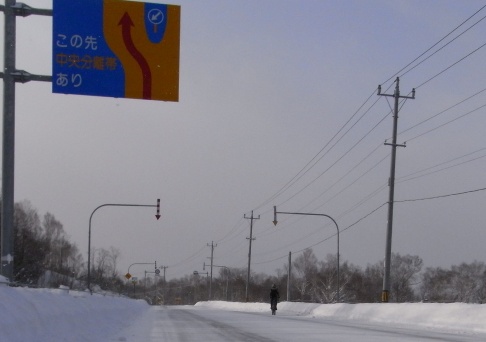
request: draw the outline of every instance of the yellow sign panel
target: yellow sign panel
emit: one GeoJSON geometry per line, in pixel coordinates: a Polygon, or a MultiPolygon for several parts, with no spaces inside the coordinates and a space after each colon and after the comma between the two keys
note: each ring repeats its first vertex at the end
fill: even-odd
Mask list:
{"type": "Polygon", "coordinates": [[[104,36],[108,45],[122,64],[125,71],[125,97],[170,101],[178,101],[179,95],[179,61],[180,39],[180,6],[155,4],[114,0],[104,0],[103,19],[103,26],[104,36]]]}

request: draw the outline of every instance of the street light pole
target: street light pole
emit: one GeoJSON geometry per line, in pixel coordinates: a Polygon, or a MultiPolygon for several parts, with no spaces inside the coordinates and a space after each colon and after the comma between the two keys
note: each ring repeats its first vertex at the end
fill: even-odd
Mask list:
{"type": "Polygon", "coordinates": [[[337,231],[337,302],[340,302],[340,266],[339,247],[340,243],[339,242],[339,228],[337,223],[331,216],[324,214],[310,213],[288,212],[277,212],[277,209],[275,205],[274,207],[274,220],[273,222],[275,226],[276,226],[278,222],[277,219],[277,214],[301,215],[312,216],[323,216],[328,218],[332,220],[336,227],[337,231]]]}
{"type": "MultiPolygon", "coordinates": [[[[130,268],[134,265],[150,265],[154,264],[155,266],[156,262],[154,263],[134,263],[130,265],[129,265],[127,273],[125,276],[125,277],[127,280],[127,281],[133,276],[130,273],[130,268]]],[[[145,279],[145,288],[146,286],[146,278],[145,279]]],[[[128,290],[127,293],[128,295],[128,290]]],[[[146,277],[146,273],[145,276],[146,277]]]]}
{"type": "Polygon", "coordinates": [[[92,218],[95,212],[99,209],[103,207],[111,206],[114,207],[156,207],[157,209],[156,219],[158,220],[160,217],[159,212],[160,214],[160,199],[157,199],[157,204],[155,205],[130,204],[105,204],[101,205],[94,209],[90,216],[89,221],[89,226],[88,249],[88,266],[87,285],[88,289],[92,294],[91,287],[91,226],[92,218]]]}

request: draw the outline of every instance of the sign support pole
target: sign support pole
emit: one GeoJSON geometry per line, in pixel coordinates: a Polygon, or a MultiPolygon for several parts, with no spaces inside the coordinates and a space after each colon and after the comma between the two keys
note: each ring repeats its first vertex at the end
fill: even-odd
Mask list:
{"type": "Polygon", "coordinates": [[[0,268],[0,273],[11,281],[14,281],[14,235],[13,228],[14,206],[15,134],[15,83],[20,82],[24,83],[32,80],[39,81],[51,82],[52,76],[33,75],[22,70],[17,70],[15,65],[16,55],[16,16],[21,16],[25,17],[34,14],[48,16],[52,16],[52,10],[42,9],[35,9],[21,3],[16,3],[16,0],[5,0],[5,5],[0,5],[0,11],[4,11],[4,70],[0,74],[4,84],[3,99],[3,108],[2,183],[1,225],[0,244],[1,259],[0,268]]]}
{"type": "Polygon", "coordinates": [[[3,108],[3,145],[2,168],[2,194],[1,217],[1,273],[11,281],[13,281],[13,266],[14,244],[13,224],[14,208],[14,170],[15,116],[15,80],[13,74],[15,70],[16,32],[16,16],[14,10],[16,4],[15,0],[5,0],[4,17],[4,70],[3,81],[4,85],[3,108]]]}

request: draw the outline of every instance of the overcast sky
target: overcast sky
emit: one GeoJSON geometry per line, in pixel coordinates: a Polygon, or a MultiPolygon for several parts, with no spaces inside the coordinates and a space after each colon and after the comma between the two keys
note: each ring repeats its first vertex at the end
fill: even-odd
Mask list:
{"type": "MultiPolygon", "coordinates": [[[[169,3],[181,6],[180,101],[168,102],[52,94],[50,83],[36,82],[17,84],[15,202],[29,200],[42,216],[46,211],[55,215],[87,260],[89,216],[97,206],[108,203],[129,204],[155,204],[160,197],[162,219],[155,221],[155,208],[100,208],[92,218],[92,247],[101,248],[115,247],[121,251],[119,266],[122,275],[131,263],[152,262],[166,266],[168,279],[187,275],[209,263],[211,241],[215,241],[214,264],[247,268],[248,244],[251,210],[257,218],[253,225],[252,271],[272,273],[286,263],[289,250],[297,254],[311,245],[319,260],[336,253],[336,227],[325,217],[279,215],[277,229],[272,225],[274,204],[279,211],[323,213],[335,218],[341,231],[341,259],[363,267],[384,260],[391,147],[383,143],[392,136],[392,98],[375,95],[378,84],[382,84],[382,93],[393,94],[395,77],[400,76],[401,95],[408,95],[416,87],[416,99],[400,103],[398,144],[407,143],[397,154],[395,201],[452,195],[447,197],[395,203],[392,252],[422,256],[425,266],[442,267],[485,259],[486,191],[457,194],[485,188],[486,146],[486,108],[476,109],[486,104],[486,66],[485,9],[457,28],[486,4],[482,1],[416,0],[396,1],[292,1],[288,0],[200,1],[181,0],[169,3]]],[[[51,75],[52,18],[33,16],[17,19],[17,68],[36,74],[51,75]]],[[[52,0],[24,1],[38,8],[52,8],[52,0]]],[[[137,266],[130,273],[140,276],[151,267],[137,266]]]]}

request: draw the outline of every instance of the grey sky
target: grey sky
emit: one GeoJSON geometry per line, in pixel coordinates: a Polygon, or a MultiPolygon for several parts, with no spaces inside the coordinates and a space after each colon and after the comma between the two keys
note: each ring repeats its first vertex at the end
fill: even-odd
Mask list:
{"type": "MultiPolygon", "coordinates": [[[[181,6],[180,102],[176,103],[51,94],[51,84],[34,82],[17,85],[15,201],[29,200],[40,213],[51,212],[62,222],[72,241],[76,242],[87,258],[88,218],[97,206],[107,203],[153,204],[160,197],[162,218],[156,222],[152,208],[102,208],[93,217],[92,246],[121,250],[120,269],[123,274],[131,263],[155,261],[168,267],[167,278],[183,276],[209,262],[210,248],[205,245],[215,241],[215,264],[233,267],[247,267],[249,223],[242,215],[262,215],[255,223],[252,270],[272,273],[286,263],[288,251],[296,252],[330,237],[313,248],[319,259],[336,252],[335,226],[323,218],[279,216],[279,225],[274,229],[272,207],[277,204],[278,210],[325,213],[335,218],[341,229],[341,259],[362,266],[382,260],[385,250],[387,185],[390,147],[382,144],[392,133],[391,99],[376,96],[377,84],[383,84],[383,92],[393,93],[395,74],[486,4],[482,1],[213,1],[183,1],[169,2],[181,6]],[[293,185],[271,200],[315,155],[320,160],[293,185]],[[338,136],[355,126],[338,142],[333,139],[326,149],[318,153],[371,95],[370,99],[338,136]],[[357,121],[375,101],[379,100],[361,120],[357,121]]],[[[428,132],[485,104],[486,91],[397,137],[408,146],[398,150],[396,200],[418,199],[485,188],[486,150],[472,153],[486,147],[484,136],[486,121],[484,107],[436,130],[428,132]]],[[[426,266],[445,266],[484,259],[486,191],[444,198],[396,204],[392,250],[402,254],[417,254],[423,258],[426,266]]],[[[430,81],[425,82],[484,44],[486,21],[481,22],[408,73],[400,72],[401,93],[407,95],[415,86],[417,99],[404,102],[399,119],[400,133],[486,88],[485,47],[430,81]]],[[[51,17],[18,18],[17,68],[40,74],[51,74],[51,17]]],[[[426,57],[486,15],[485,8],[422,58],[426,57]]],[[[52,0],[25,1],[33,7],[52,8],[52,0]]],[[[143,266],[131,272],[142,276],[143,266]]]]}

